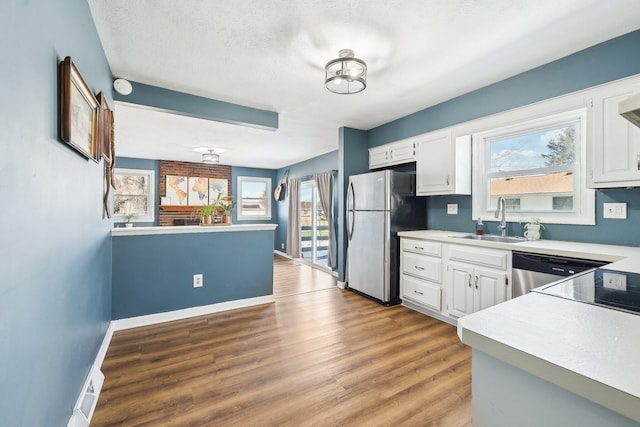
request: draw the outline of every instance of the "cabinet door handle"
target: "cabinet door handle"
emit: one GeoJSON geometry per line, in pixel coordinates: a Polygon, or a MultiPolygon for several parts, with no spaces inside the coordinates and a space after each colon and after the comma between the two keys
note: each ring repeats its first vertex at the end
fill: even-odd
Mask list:
{"type": "Polygon", "coordinates": [[[450,177],[448,174],[446,177],[446,185],[449,185],[450,183],[450,177]]]}
{"type": "Polygon", "coordinates": [[[472,285],[472,275],[470,274],[468,274],[468,285],[471,289],[472,285]]]}
{"type": "Polygon", "coordinates": [[[424,250],[424,247],[421,247],[415,246],[413,247],[417,250],[424,250]]]}
{"type": "Polygon", "coordinates": [[[415,265],[414,268],[420,271],[423,271],[424,269],[424,267],[422,267],[415,265]]]}
{"type": "Polygon", "coordinates": [[[478,277],[476,274],[474,282],[476,290],[477,288],[478,290],[478,277]]]}
{"type": "Polygon", "coordinates": [[[640,151],[637,155],[637,170],[640,170],[640,151]]]}
{"type": "Polygon", "coordinates": [[[414,294],[415,293],[419,295],[424,295],[424,293],[422,292],[420,292],[416,290],[414,290],[414,294]]]}

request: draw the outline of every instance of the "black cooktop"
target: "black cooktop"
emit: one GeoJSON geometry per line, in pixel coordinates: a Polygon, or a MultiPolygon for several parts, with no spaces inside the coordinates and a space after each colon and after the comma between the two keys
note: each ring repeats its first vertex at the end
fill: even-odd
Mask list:
{"type": "Polygon", "coordinates": [[[613,270],[598,268],[581,273],[550,285],[539,288],[534,291],[586,303],[624,311],[640,315],[640,274],[624,272],[613,270]]]}

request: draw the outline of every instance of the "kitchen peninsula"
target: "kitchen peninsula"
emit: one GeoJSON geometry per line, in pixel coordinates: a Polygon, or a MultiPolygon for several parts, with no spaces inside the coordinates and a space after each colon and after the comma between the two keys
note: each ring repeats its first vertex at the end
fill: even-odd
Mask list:
{"type": "Polygon", "coordinates": [[[191,314],[204,314],[211,305],[225,303],[242,306],[273,302],[273,250],[276,224],[248,224],[223,226],[179,226],[116,228],[112,229],[113,259],[113,320],[142,316],[151,316],[178,310],[191,314]],[[194,287],[194,275],[203,274],[202,287],[194,287]]]}
{"type": "MultiPolygon", "coordinates": [[[[462,342],[473,348],[473,423],[479,426],[559,427],[564,426],[599,427],[606,426],[628,427],[639,426],[640,419],[640,315],[538,293],[532,292],[489,307],[457,319],[458,334],[462,342]]],[[[404,238],[419,243],[419,248],[428,248],[427,243],[447,245],[444,253],[454,254],[453,248],[476,248],[482,254],[514,250],[533,253],[594,259],[610,262],[605,268],[630,273],[640,273],[640,248],[619,246],[545,240],[504,243],[460,238],[464,233],[428,230],[398,233],[404,238]]],[[[456,265],[445,257],[444,265],[456,265]]]]}

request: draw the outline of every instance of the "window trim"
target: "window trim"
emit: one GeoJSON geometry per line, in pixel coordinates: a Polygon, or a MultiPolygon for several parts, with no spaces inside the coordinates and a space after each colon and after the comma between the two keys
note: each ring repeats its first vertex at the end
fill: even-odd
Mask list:
{"type": "Polygon", "coordinates": [[[237,210],[236,218],[238,221],[261,220],[267,221],[272,219],[272,205],[271,201],[272,195],[272,179],[268,177],[237,176],[237,210]],[[244,182],[256,182],[265,183],[267,191],[266,198],[267,207],[266,208],[266,215],[242,215],[242,188],[244,182]]]}
{"type": "MultiPolygon", "coordinates": [[[[486,183],[490,173],[486,171],[488,151],[488,145],[485,141],[495,139],[497,135],[506,137],[510,134],[520,133],[527,130],[533,132],[542,128],[549,126],[578,121],[579,138],[580,142],[576,146],[575,162],[572,168],[574,176],[574,210],[565,212],[511,211],[507,212],[507,222],[525,222],[533,217],[537,217],[544,223],[587,225],[595,225],[595,190],[587,188],[587,172],[586,155],[588,148],[588,115],[586,106],[558,112],[550,104],[541,115],[539,104],[536,108],[537,114],[521,115],[517,121],[503,122],[502,127],[499,123],[491,123],[495,126],[491,129],[473,134],[472,212],[472,218],[480,218],[487,221],[495,221],[494,212],[487,207],[487,193],[488,189],[486,183]]],[[[525,175],[527,171],[523,170],[515,172],[515,175],[525,175]]],[[[551,171],[554,167],[545,168],[547,172],[551,171]]],[[[569,169],[560,167],[561,170],[569,169]]]]}
{"type": "MultiPolygon", "coordinates": [[[[155,222],[156,203],[155,192],[156,183],[155,178],[155,171],[152,169],[115,168],[114,175],[136,175],[147,176],[148,178],[149,187],[147,197],[147,204],[149,211],[147,215],[142,216],[136,215],[131,218],[131,222],[155,222]]],[[[126,218],[125,214],[113,214],[114,222],[126,222],[126,218]]],[[[113,197],[115,201],[116,192],[114,191],[113,197]]]]}

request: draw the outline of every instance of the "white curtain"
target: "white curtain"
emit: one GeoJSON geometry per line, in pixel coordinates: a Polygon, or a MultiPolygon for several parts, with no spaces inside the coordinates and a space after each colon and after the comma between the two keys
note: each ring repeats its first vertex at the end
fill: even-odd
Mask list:
{"type": "Polygon", "coordinates": [[[288,184],[288,218],[287,241],[287,255],[294,258],[300,258],[301,254],[300,247],[300,212],[299,208],[300,202],[300,178],[290,178],[288,184]]]}
{"type": "Polygon", "coordinates": [[[333,199],[334,179],[332,170],[314,175],[314,179],[316,183],[320,201],[328,223],[329,238],[328,249],[328,265],[331,269],[335,267],[336,255],[336,235],[333,220],[333,199]]]}

